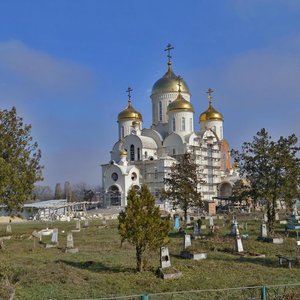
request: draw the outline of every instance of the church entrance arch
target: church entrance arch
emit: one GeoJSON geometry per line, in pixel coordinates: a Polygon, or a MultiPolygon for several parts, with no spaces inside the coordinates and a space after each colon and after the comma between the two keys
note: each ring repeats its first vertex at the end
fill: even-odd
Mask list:
{"type": "Polygon", "coordinates": [[[108,189],[108,193],[111,207],[112,206],[121,206],[121,194],[119,189],[115,184],[108,189]]]}
{"type": "Polygon", "coordinates": [[[228,182],[224,182],[219,185],[219,197],[223,198],[227,198],[231,196],[232,194],[232,185],[228,182]]]}

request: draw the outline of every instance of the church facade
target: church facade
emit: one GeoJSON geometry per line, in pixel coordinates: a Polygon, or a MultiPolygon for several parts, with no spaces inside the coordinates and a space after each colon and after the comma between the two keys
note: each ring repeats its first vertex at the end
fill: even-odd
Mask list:
{"type": "Polygon", "coordinates": [[[107,205],[127,206],[127,192],[132,186],[138,189],[145,182],[156,199],[157,203],[161,203],[160,190],[165,187],[164,180],[170,172],[170,167],[175,163],[178,156],[188,152],[193,153],[204,183],[199,187],[204,201],[215,201],[230,196],[233,183],[237,180],[238,175],[230,160],[230,146],[224,137],[223,126],[223,115],[214,108],[212,101],[212,90],[208,89],[208,108],[197,117],[192,104],[190,91],[186,82],[174,73],[172,66],[170,51],[174,47],[167,45],[168,57],[167,71],[153,86],[151,95],[152,109],[152,127],[143,129],[142,122],[142,114],[134,109],[131,99],[131,88],[128,88],[128,106],[118,114],[118,140],[112,148],[110,163],[102,165],[102,186],[104,190],[107,205]],[[195,132],[194,125],[197,120],[200,124],[200,131],[195,132]]]}

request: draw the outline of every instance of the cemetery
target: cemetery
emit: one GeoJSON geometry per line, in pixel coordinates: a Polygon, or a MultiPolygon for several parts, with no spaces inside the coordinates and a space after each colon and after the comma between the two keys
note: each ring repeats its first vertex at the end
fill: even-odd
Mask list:
{"type": "MultiPolygon", "coordinates": [[[[154,294],[149,299],[187,299],[186,297],[166,294],[194,290],[220,289],[218,293],[207,292],[200,295],[196,293],[189,295],[188,299],[251,299],[260,299],[260,288],[253,289],[249,293],[238,290],[234,293],[221,290],[227,288],[282,285],[296,284],[284,290],[293,298],[279,298],[283,299],[300,299],[300,248],[297,230],[286,231],[286,225],[276,221],[275,236],[282,239],[282,243],[266,242],[267,236],[262,213],[250,214],[236,214],[205,216],[189,215],[189,224],[183,229],[182,215],[172,217],[172,230],[164,247],[147,255],[148,261],[144,272],[135,272],[135,248],[125,241],[121,247],[117,220],[110,218],[95,218],[91,216],[83,220],[73,220],[69,222],[33,221],[0,225],[1,257],[1,277],[7,278],[6,283],[1,285],[0,298],[5,300],[10,288],[14,287],[16,299],[93,299],[131,295],[154,294]]],[[[285,215],[281,214],[280,220],[289,219],[285,215]]],[[[132,299],[141,299],[139,295],[132,299]]]]}

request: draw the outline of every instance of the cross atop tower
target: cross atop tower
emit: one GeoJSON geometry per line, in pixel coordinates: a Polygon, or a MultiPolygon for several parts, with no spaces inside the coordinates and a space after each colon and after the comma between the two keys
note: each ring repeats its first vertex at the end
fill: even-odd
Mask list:
{"type": "Polygon", "coordinates": [[[177,77],[178,83],[177,82],[178,87],[178,91],[180,94],[181,90],[182,82],[181,84],[182,80],[182,77],[180,75],[177,77]]]}
{"type": "Polygon", "coordinates": [[[212,93],[214,92],[210,87],[206,93],[208,94],[209,103],[211,106],[212,102],[212,93]]]}
{"type": "Polygon", "coordinates": [[[168,65],[172,64],[171,63],[171,60],[172,56],[170,55],[170,51],[174,49],[174,47],[169,43],[166,48],[165,50],[164,48],[164,51],[168,51],[168,56],[167,54],[168,60],[168,65]]]}
{"type": "Polygon", "coordinates": [[[128,101],[131,101],[131,92],[134,90],[130,87],[127,87],[129,88],[125,91],[128,93],[128,101]]]}

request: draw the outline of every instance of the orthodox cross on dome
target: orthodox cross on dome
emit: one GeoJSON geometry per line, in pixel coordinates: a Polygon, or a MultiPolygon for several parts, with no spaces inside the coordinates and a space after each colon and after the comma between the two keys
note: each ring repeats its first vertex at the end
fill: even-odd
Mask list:
{"type": "Polygon", "coordinates": [[[180,75],[177,77],[178,83],[177,82],[178,88],[178,92],[181,93],[181,89],[182,83],[181,85],[182,80],[182,77],[180,75]]]}
{"type": "Polygon", "coordinates": [[[168,64],[170,65],[171,64],[171,60],[172,56],[170,55],[170,51],[174,49],[174,48],[170,43],[168,44],[166,49],[164,49],[164,51],[168,51],[168,56],[167,54],[168,60],[168,64]]]}
{"type": "Polygon", "coordinates": [[[209,103],[211,106],[212,102],[212,93],[214,92],[210,87],[206,93],[208,94],[209,103]]]}
{"type": "Polygon", "coordinates": [[[130,87],[127,87],[129,88],[125,91],[128,93],[128,101],[132,102],[131,101],[131,92],[134,90],[130,87]]]}

